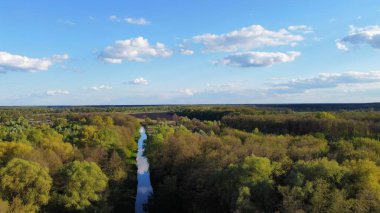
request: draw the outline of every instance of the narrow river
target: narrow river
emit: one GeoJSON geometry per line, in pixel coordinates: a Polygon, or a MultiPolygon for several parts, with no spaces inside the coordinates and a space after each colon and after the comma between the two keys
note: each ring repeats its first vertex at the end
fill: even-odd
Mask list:
{"type": "Polygon", "coordinates": [[[138,141],[138,151],[136,161],[137,159],[137,169],[138,167],[137,176],[138,183],[137,188],[137,192],[135,206],[135,212],[138,213],[143,213],[145,212],[143,206],[148,202],[148,198],[151,193],[153,193],[153,191],[150,180],[149,165],[147,158],[143,156],[144,147],[144,143],[147,138],[147,136],[144,128],[142,126],[140,129],[140,137],[138,141]]]}

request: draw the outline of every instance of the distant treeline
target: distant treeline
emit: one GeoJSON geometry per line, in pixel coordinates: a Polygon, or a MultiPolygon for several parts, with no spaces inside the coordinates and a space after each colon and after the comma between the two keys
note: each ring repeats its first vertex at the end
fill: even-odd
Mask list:
{"type": "Polygon", "coordinates": [[[64,111],[69,112],[125,112],[130,113],[153,112],[175,112],[199,110],[204,110],[208,109],[210,113],[220,113],[224,110],[227,112],[232,110],[232,111],[244,109],[260,109],[282,111],[308,112],[335,111],[347,110],[348,111],[380,111],[380,103],[356,103],[348,104],[344,103],[340,104],[331,104],[327,103],[325,104],[246,104],[226,105],[222,104],[218,105],[106,105],[62,106],[42,106],[28,107],[16,106],[8,107],[6,106],[0,107],[0,111],[15,111],[24,112],[29,111],[52,112],[58,112],[60,113],[64,111]]]}
{"type": "Polygon", "coordinates": [[[321,133],[329,139],[329,140],[343,138],[347,139],[354,137],[366,137],[380,139],[380,123],[366,120],[360,121],[351,119],[335,118],[322,118],[310,116],[280,115],[241,115],[237,116],[227,116],[222,118],[222,123],[230,127],[251,132],[256,129],[264,133],[281,134],[301,135],[321,133]]]}
{"type": "Polygon", "coordinates": [[[215,120],[220,121],[224,126],[251,132],[256,129],[263,133],[301,135],[310,134],[321,134],[330,140],[342,138],[363,137],[367,137],[376,139],[380,139],[380,112],[374,111],[348,111],[326,112],[295,112],[288,109],[283,110],[240,107],[216,107],[214,108],[204,108],[184,109],[177,111],[178,115],[201,120],[206,120],[211,121],[215,120]]]}
{"type": "Polygon", "coordinates": [[[324,103],[320,104],[257,104],[249,105],[259,108],[277,108],[290,109],[294,111],[304,112],[311,111],[331,111],[348,110],[352,111],[353,110],[367,110],[380,111],[380,103],[328,103],[322,104],[324,103]]]}

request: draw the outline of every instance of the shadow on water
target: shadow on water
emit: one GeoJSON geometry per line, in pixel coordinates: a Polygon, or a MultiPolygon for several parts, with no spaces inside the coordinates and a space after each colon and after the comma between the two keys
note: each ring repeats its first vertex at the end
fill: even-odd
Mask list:
{"type": "Polygon", "coordinates": [[[138,213],[144,213],[144,207],[143,209],[144,204],[147,204],[149,196],[153,191],[150,180],[149,165],[147,158],[143,156],[144,147],[144,143],[147,138],[147,136],[144,128],[142,126],[140,129],[140,137],[138,143],[138,151],[136,161],[137,159],[137,178],[138,182],[137,186],[137,190],[135,206],[135,212],[138,213]]]}

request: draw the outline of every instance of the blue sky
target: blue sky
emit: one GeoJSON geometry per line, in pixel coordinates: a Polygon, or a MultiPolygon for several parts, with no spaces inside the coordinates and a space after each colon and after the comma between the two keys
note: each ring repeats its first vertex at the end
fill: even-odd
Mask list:
{"type": "Polygon", "coordinates": [[[53,1],[43,0],[29,1],[14,0],[0,2],[0,105],[76,105],[99,104],[138,104],[275,103],[367,102],[378,102],[380,91],[380,4],[373,0],[317,0],[275,0],[213,1],[209,0],[177,1],[160,0],[118,1],[89,1],[85,0],[67,1],[53,1]]]}

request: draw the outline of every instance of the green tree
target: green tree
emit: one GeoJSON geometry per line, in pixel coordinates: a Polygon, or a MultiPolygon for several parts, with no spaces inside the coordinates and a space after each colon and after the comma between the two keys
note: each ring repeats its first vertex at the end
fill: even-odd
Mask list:
{"type": "Polygon", "coordinates": [[[247,186],[249,188],[240,188],[239,195],[236,205],[237,209],[242,209],[242,212],[250,212],[251,208],[254,207],[255,211],[264,212],[269,212],[274,210],[277,199],[273,186],[274,182],[272,176],[274,172],[275,166],[271,164],[270,159],[263,157],[257,157],[253,154],[252,156],[246,157],[241,167],[243,171],[242,180],[243,185],[247,186]],[[247,189],[251,189],[248,193],[247,189]],[[250,200],[252,203],[248,204],[250,200]]]}
{"type": "Polygon", "coordinates": [[[336,119],[335,115],[331,113],[327,112],[319,112],[316,116],[317,118],[322,119],[329,119],[333,120],[336,119]]]}
{"type": "Polygon", "coordinates": [[[368,160],[359,160],[355,161],[347,161],[344,165],[350,169],[346,177],[346,187],[348,192],[352,197],[356,197],[357,199],[358,206],[362,206],[363,209],[366,209],[371,212],[380,212],[380,167],[375,164],[375,162],[368,160]]]}
{"type": "Polygon", "coordinates": [[[62,182],[58,183],[61,186],[58,186],[59,190],[56,198],[58,203],[70,209],[81,210],[91,205],[91,201],[99,201],[103,195],[101,193],[106,189],[108,180],[107,176],[105,175],[96,163],[83,161],[84,162],[77,161],[71,162],[73,163],[68,164],[62,169],[61,174],[62,182]]]}
{"type": "Polygon", "coordinates": [[[22,143],[12,142],[0,142],[0,166],[2,166],[6,164],[7,162],[16,157],[20,157],[24,156],[29,153],[33,150],[33,147],[31,145],[22,143]]]}
{"type": "Polygon", "coordinates": [[[241,187],[239,190],[239,194],[236,202],[237,210],[237,211],[242,213],[247,212],[253,212],[255,208],[254,207],[252,202],[251,201],[251,193],[249,187],[244,186],[246,187],[241,187]]]}
{"type": "Polygon", "coordinates": [[[38,210],[41,205],[47,204],[49,197],[49,192],[52,184],[52,180],[48,173],[48,169],[40,166],[39,164],[21,159],[15,158],[9,162],[6,166],[0,169],[0,175],[1,197],[6,200],[10,203],[10,208],[16,212],[21,210],[28,212],[34,212],[38,210]]]}
{"type": "Polygon", "coordinates": [[[288,152],[289,156],[294,160],[310,160],[315,159],[315,158],[324,156],[328,151],[328,144],[326,140],[324,139],[316,138],[312,136],[308,135],[304,136],[297,137],[291,141],[288,152]]]}
{"type": "Polygon", "coordinates": [[[274,168],[271,164],[270,160],[268,158],[262,157],[257,157],[253,155],[246,158],[245,159],[242,168],[247,172],[247,176],[248,180],[246,181],[250,181],[255,183],[263,181],[271,181],[271,176],[274,168]]]}

